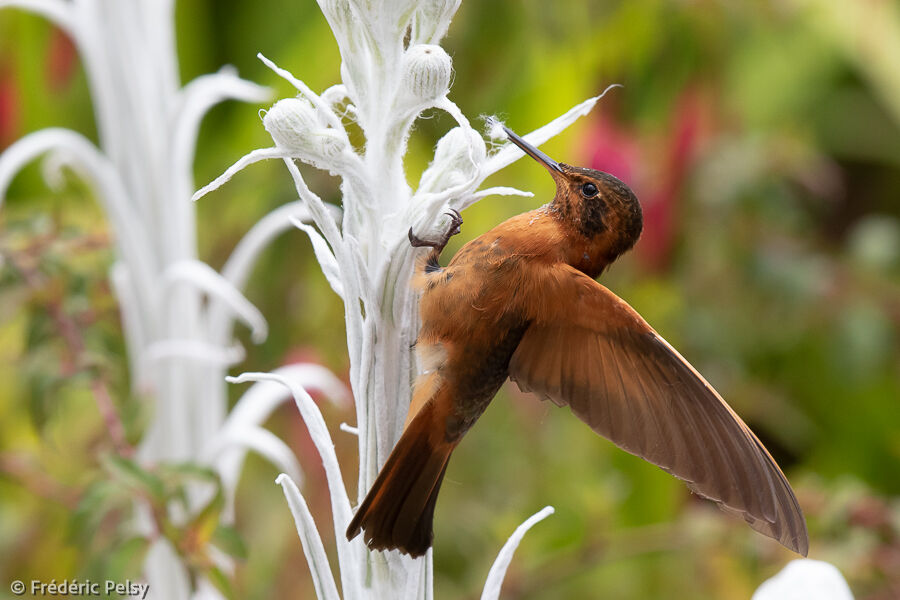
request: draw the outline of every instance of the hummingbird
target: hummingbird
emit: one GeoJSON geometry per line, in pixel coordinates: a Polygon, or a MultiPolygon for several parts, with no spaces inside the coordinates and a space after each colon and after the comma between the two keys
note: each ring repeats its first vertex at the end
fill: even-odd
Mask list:
{"type": "Polygon", "coordinates": [[[348,527],[348,540],[362,533],[370,550],[396,550],[418,558],[433,544],[433,519],[437,497],[451,454],[508,378],[523,391],[568,408],[598,434],[684,481],[693,492],[746,521],[752,528],[806,557],[809,537],[801,508],[785,476],[759,439],[696,369],[670,345],[628,304],[594,279],[637,242],[642,230],[642,211],[638,199],[627,185],[609,173],[558,163],[504,126],[508,139],[548,170],[556,185],[555,197],[547,205],[511,218],[463,246],[444,268],[438,260],[449,239],[460,231],[461,215],[451,210],[449,227],[438,240],[423,240],[408,230],[411,246],[432,248],[417,264],[412,283],[422,292],[419,304],[421,326],[415,345],[421,371],[415,383],[404,431],[348,527]]]}

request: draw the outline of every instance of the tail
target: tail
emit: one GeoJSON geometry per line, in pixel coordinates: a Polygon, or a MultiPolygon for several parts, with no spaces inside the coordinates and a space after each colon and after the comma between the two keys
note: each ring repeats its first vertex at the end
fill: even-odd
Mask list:
{"type": "Polygon", "coordinates": [[[431,401],[421,409],[406,429],[382,469],[367,496],[358,509],[347,530],[347,539],[353,539],[363,530],[366,544],[371,549],[383,550],[396,549],[413,557],[422,556],[432,544],[433,536],[432,523],[438,493],[452,451],[456,444],[445,440],[443,423],[434,417],[435,405],[431,401]]]}

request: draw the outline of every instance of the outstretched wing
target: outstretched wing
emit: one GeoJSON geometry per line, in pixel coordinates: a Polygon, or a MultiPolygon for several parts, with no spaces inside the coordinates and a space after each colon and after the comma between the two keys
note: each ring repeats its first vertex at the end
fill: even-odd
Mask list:
{"type": "Polygon", "coordinates": [[[552,301],[532,310],[531,323],[510,362],[510,377],[522,389],[561,405],[568,404],[576,415],[599,433],[630,453],[635,454],[685,481],[694,492],[715,502],[727,512],[743,517],[750,526],[804,556],[808,553],[808,536],[802,512],[787,479],[759,440],[702,376],[625,302],[603,286],[573,268],[556,264],[541,278],[552,301]]]}

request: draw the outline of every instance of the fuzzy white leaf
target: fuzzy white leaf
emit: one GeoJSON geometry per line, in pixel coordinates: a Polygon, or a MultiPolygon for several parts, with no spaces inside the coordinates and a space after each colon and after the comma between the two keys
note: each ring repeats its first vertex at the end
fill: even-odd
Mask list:
{"type": "Polygon", "coordinates": [[[208,111],[217,104],[228,99],[232,99],[246,102],[261,103],[271,98],[272,93],[270,89],[242,79],[237,76],[236,70],[230,67],[224,67],[219,72],[200,76],[188,83],[179,93],[181,106],[174,126],[173,137],[172,164],[175,169],[189,168],[192,164],[200,123],[208,111]]]}
{"type": "Polygon", "coordinates": [[[342,580],[342,588],[346,590],[357,589],[357,571],[353,566],[350,544],[343,533],[351,519],[351,509],[335,452],[333,442],[320,411],[306,390],[295,382],[283,376],[273,373],[245,373],[237,377],[227,377],[230,383],[242,383],[250,381],[272,381],[277,382],[289,388],[323,463],[330,495],[336,542],[342,580]]]}
{"type": "Polygon", "coordinates": [[[495,195],[508,196],[533,197],[533,193],[506,186],[496,186],[481,190],[461,199],[458,205],[451,203],[451,206],[461,211],[487,196],[495,195]]]}
{"type": "MultiPolygon", "coordinates": [[[[292,397],[289,389],[282,384],[270,381],[261,381],[252,385],[239,399],[223,425],[219,437],[224,436],[233,431],[243,431],[257,429],[267,420],[275,409],[292,397]]],[[[318,390],[335,404],[348,404],[350,396],[349,392],[341,381],[325,367],[310,363],[302,363],[284,366],[273,372],[295,381],[305,388],[318,390]]],[[[226,514],[232,514],[234,494],[243,464],[245,452],[232,449],[221,454],[216,460],[217,468],[222,475],[223,483],[228,491],[226,498],[226,514]]],[[[213,447],[207,454],[214,455],[219,452],[220,448],[213,447]]],[[[292,477],[299,482],[299,477],[292,473],[292,477]]]]}
{"type": "Polygon", "coordinates": [[[141,308],[135,294],[134,285],[126,264],[120,260],[112,265],[109,276],[113,292],[119,305],[125,337],[133,390],[142,393],[148,385],[149,379],[145,369],[145,363],[142,357],[143,350],[148,340],[148,336],[145,330],[145,323],[141,316],[141,308]]]}
{"type": "MultiPolygon", "coordinates": [[[[368,290],[364,291],[359,284],[365,270],[365,264],[357,261],[345,242],[336,222],[323,201],[309,189],[296,164],[290,160],[285,160],[285,164],[293,179],[298,196],[304,201],[321,233],[332,249],[343,276],[344,304],[348,346],[352,353],[364,336],[362,317],[356,299],[365,299],[368,290]]],[[[355,364],[351,358],[351,377],[355,376],[355,364]]]]}
{"type": "MultiPolygon", "coordinates": [[[[290,389],[281,383],[274,381],[259,381],[250,387],[239,399],[230,413],[224,428],[241,428],[258,426],[264,423],[275,409],[284,402],[292,398],[290,389]]],[[[293,382],[305,389],[319,390],[336,405],[346,405],[350,400],[350,394],[344,384],[328,368],[312,363],[300,363],[283,366],[275,370],[272,374],[293,382]]]]}
{"type": "Polygon", "coordinates": [[[437,44],[446,34],[453,16],[461,4],[461,0],[446,0],[442,1],[420,2],[411,24],[411,43],[420,43],[437,44]]]}
{"type": "Polygon", "coordinates": [[[142,358],[149,365],[161,360],[184,359],[193,360],[198,362],[227,367],[240,362],[245,358],[245,352],[242,346],[236,344],[229,347],[224,347],[189,338],[187,339],[170,339],[158,341],[149,345],[142,358]]]}
{"type": "Polygon", "coordinates": [[[281,486],[288,502],[312,577],[318,600],[339,600],[336,584],[324,548],[322,541],[313,518],[305,501],[294,482],[287,474],[280,474],[276,480],[277,484],[281,486]]]}
{"type": "MultiPolygon", "coordinates": [[[[303,201],[296,201],[284,205],[272,211],[256,222],[242,238],[232,252],[221,271],[223,277],[239,290],[243,288],[257,259],[264,249],[281,233],[292,228],[291,217],[304,221],[310,220],[311,216],[303,201]]],[[[210,307],[210,328],[215,340],[224,344],[231,337],[231,323],[219,302],[210,307]]],[[[337,220],[341,217],[341,209],[331,204],[325,204],[337,220]]]]}
{"type": "MultiPolygon", "coordinates": [[[[290,447],[273,433],[261,427],[225,427],[213,442],[208,453],[213,456],[219,456],[236,446],[242,449],[253,450],[265,458],[280,470],[286,473],[296,481],[302,481],[302,474],[296,457],[290,447]]],[[[236,480],[239,474],[244,452],[235,453],[241,460],[214,461],[220,469],[228,469],[229,473],[223,473],[223,479],[236,480]]]]}
{"type": "Polygon", "coordinates": [[[514,553],[522,539],[530,528],[554,512],[553,507],[548,506],[529,518],[518,527],[502,548],[490,570],[482,593],[481,600],[498,600],[505,575],[514,553]]]}
{"type": "Polygon", "coordinates": [[[344,298],[344,293],[341,272],[340,268],[334,255],[324,239],[314,228],[307,225],[298,219],[292,217],[291,221],[295,227],[305,232],[311,241],[314,253],[324,275],[329,284],[333,290],[339,297],[344,298]]]}
{"type": "Polygon", "coordinates": [[[196,191],[192,196],[192,201],[196,201],[200,198],[217,189],[226,183],[236,174],[248,166],[252,164],[266,160],[279,158],[284,159],[292,159],[291,152],[282,148],[270,147],[271,148],[256,149],[245,155],[233,164],[221,175],[205,186],[196,191]]]}
{"type": "Polygon", "coordinates": [[[222,269],[222,275],[238,289],[243,288],[260,253],[279,235],[292,227],[291,219],[295,218],[302,221],[310,220],[309,212],[305,207],[302,202],[296,201],[281,206],[267,214],[253,225],[235,247],[222,269]]]}
{"type": "Polygon", "coordinates": [[[157,537],[148,550],[143,569],[147,580],[153,583],[148,590],[147,600],[189,600],[191,587],[188,570],[182,562],[168,540],[163,537],[157,537]]]}
{"type": "Polygon", "coordinates": [[[337,226],[337,222],[324,201],[309,189],[303,177],[294,161],[285,159],[285,163],[293,179],[298,196],[305,204],[311,215],[313,220],[320,230],[322,235],[332,249],[339,264],[343,267],[341,256],[343,238],[337,226]]]}
{"type": "Polygon", "coordinates": [[[332,127],[344,133],[343,124],[328,104],[324,101],[316,94],[303,82],[295,77],[287,70],[279,67],[261,53],[256,55],[266,66],[290,83],[318,109],[319,113],[327,122],[332,127]]]}
{"type": "MultiPolygon", "coordinates": [[[[600,95],[589,99],[577,105],[559,117],[523,137],[527,142],[537,147],[564,130],[579,118],[589,113],[599,100],[611,89],[615,87],[622,87],[618,84],[609,85],[600,95]]],[[[507,144],[499,152],[488,158],[483,171],[485,176],[492,174],[514,162],[525,155],[523,151],[513,144],[507,144]]]]}
{"type": "Polygon", "coordinates": [[[265,340],[268,334],[268,326],[262,313],[233,285],[207,264],[197,260],[182,260],[169,265],[162,274],[163,293],[168,291],[168,287],[178,283],[188,283],[200,289],[212,297],[219,299],[250,327],[252,340],[256,343],[260,343],[265,340]]]}

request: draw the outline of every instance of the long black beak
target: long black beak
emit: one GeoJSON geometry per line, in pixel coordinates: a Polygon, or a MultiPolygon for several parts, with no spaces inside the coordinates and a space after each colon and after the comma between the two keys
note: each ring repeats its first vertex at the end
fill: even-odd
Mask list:
{"type": "Polygon", "coordinates": [[[545,166],[552,173],[561,173],[563,172],[558,163],[534,146],[525,141],[524,139],[512,131],[504,125],[501,126],[510,140],[519,147],[527,154],[545,166]]]}

